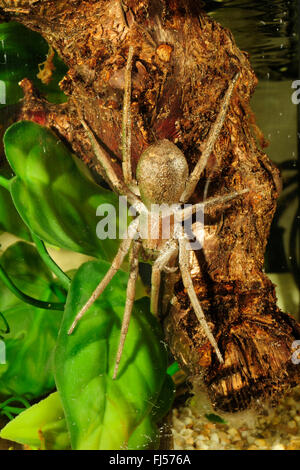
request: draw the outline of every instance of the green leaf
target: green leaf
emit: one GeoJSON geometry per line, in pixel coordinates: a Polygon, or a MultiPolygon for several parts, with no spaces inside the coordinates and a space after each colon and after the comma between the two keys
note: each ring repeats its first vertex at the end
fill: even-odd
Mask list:
{"type": "MultiPolygon", "coordinates": [[[[0,395],[9,396],[13,395],[24,396],[30,399],[41,396],[54,388],[53,365],[54,348],[63,312],[39,309],[31,306],[21,301],[0,281],[0,310],[8,323],[11,331],[4,338],[6,349],[6,364],[0,364],[0,395]]],[[[57,301],[56,297],[52,292],[51,286],[54,281],[51,273],[44,264],[33,246],[23,242],[18,242],[7,249],[0,259],[1,264],[18,288],[28,295],[43,301],[57,301]]]]}
{"type": "Polygon", "coordinates": [[[159,431],[157,426],[150,413],[144,419],[138,426],[131,435],[128,442],[127,450],[156,450],[159,446],[159,431]]]}
{"type": "Polygon", "coordinates": [[[164,417],[169,411],[172,405],[175,395],[175,386],[170,376],[166,373],[165,379],[158,398],[151,411],[135,430],[129,439],[128,446],[128,450],[145,450],[149,449],[153,450],[159,448],[160,432],[158,428],[158,424],[161,424],[164,417]]]}
{"type": "MultiPolygon", "coordinates": [[[[96,185],[82,174],[69,151],[61,141],[49,130],[32,122],[24,121],[12,125],[6,132],[4,139],[6,155],[11,166],[16,175],[11,185],[11,192],[14,203],[23,220],[38,237],[50,244],[74,251],[109,260],[113,259],[119,244],[117,240],[108,238],[101,241],[96,234],[96,227],[99,220],[96,216],[96,208],[102,204],[110,204],[113,211],[118,204],[118,197],[112,192],[96,185]]],[[[119,215],[116,214],[117,235],[119,215]]]]}
{"type": "MultiPolygon", "coordinates": [[[[68,450],[71,446],[67,425],[60,397],[58,392],[54,392],[45,399],[27,409],[21,413],[4,427],[0,433],[0,438],[5,439],[25,445],[35,449],[58,450],[68,450]]],[[[156,449],[159,445],[159,431],[151,414],[148,414],[145,419],[141,422],[131,435],[128,445],[128,450],[139,450],[156,449]]]]}
{"type": "MultiPolygon", "coordinates": [[[[45,399],[27,409],[21,413],[4,427],[0,433],[0,438],[5,439],[25,445],[35,449],[58,450],[63,450],[70,449],[71,445],[62,403],[58,392],[54,392],[45,399]]],[[[129,439],[128,446],[128,450],[138,450],[157,449],[159,446],[159,431],[152,413],[149,413],[142,421],[133,432],[129,439]]]]}
{"type": "Polygon", "coordinates": [[[20,414],[6,425],[0,432],[0,438],[5,439],[23,444],[35,449],[58,450],[65,450],[70,448],[70,441],[63,410],[60,398],[58,392],[54,392],[45,399],[34,405],[20,414]]]}
{"type": "Polygon", "coordinates": [[[48,44],[39,34],[28,29],[19,23],[13,22],[0,24],[0,61],[1,65],[0,72],[0,81],[1,85],[0,94],[0,107],[16,103],[23,97],[23,93],[18,83],[25,77],[31,79],[36,87],[43,93],[48,101],[59,103],[66,101],[66,96],[59,88],[58,84],[68,70],[61,60],[56,54],[53,62],[55,67],[51,82],[47,85],[43,84],[37,77],[39,70],[38,65],[45,61],[48,50],[48,44]]]}
{"type": "MultiPolygon", "coordinates": [[[[30,234],[26,226],[19,215],[14,205],[10,194],[8,190],[0,186],[0,229],[6,232],[8,232],[28,241],[31,240],[30,234]]],[[[0,169],[0,175],[9,178],[12,176],[12,172],[9,168],[5,167],[0,169]]]]}
{"type": "Polygon", "coordinates": [[[75,276],[68,295],[63,321],[58,340],[55,359],[56,383],[61,396],[73,449],[119,449],[126,448],[129,440],[135,430],[150,413],[158,398],[166,376],[167,358],[166,351],[161,339],[159,324],[149,311],[149,299],[142,299],[136,302],[130,324],[120,365],[117,380],[112,379],[119,339],[124,308],[128,275],[119,271],[101,296],[93,305],[79,323],[71,336],[67,333],[76,314],[87,300],[99,281],[105,274],[109,267],[107,263],[96,261],[86,263],[80,267],[75,276]]]}

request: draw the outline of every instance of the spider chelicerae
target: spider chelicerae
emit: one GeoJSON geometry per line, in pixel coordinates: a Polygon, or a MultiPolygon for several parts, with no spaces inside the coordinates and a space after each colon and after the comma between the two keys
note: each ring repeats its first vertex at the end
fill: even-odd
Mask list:
{"type": "Polygon", "coordinates": [[[122,240],[117,253],[108,271],[96,288],[89,299],[76,316],[68,332],[72,333],[77,323],[101,294],[121,266],[130,249],[130,270],[127,288],[125,307],[113,378],[116,378],[127,333],[134,301],[138,272],[139,254],[142,246],[149,259],[153,260],[151,283],[151,311],[157,315],[158,309],[161,275],[162,271],[169,271],[179,268],[185,288],[195,313],[220,362],[224,362],[218,345],[206,321],[204,313],[196,294],[190,273],[189,258],[190,240],[185,230],[184,221],[207,205],[221,204],[240,196],[248,190],[235,191],[222,196],[208,199],[201,203],[183,207],[194,191],[222,128],[233,91],[239,75],[238,72],[231,80],[221,103],[221,108],[216,119],[209,132],[201,157],[189,176],[187,161],[183,153],[176,145],[167,139],[161,140],[150,146],[142,153],[137,166],[136,180],[133,176],[131,161],[131,77],[134,49],[130,45],[125,72],[125,81],[122,128],[122,167],[124,180],[118,177],[108,156],[95,137],[85,120],[81,118],[81,122],[88,136],[95,154],[112,189],[120,195],[126,196],[128,201],[139,215],[129,225],[126,237],[122,240]],[[147,221],[155,220],[158,211],[151,209],[163,204],[170,208],[158,217],[164,218],[167,214],[172,220],[170,237],[166,240],[163,236],[142,238],[141,219],[147,214],[147,221]],[[168,266],[175,261],[178,267],[168,266]]]}

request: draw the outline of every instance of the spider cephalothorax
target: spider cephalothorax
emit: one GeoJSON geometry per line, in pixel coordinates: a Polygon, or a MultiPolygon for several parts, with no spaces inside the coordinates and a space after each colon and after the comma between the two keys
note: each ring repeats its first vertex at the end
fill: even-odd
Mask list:
{"type": "Polygon", "coordinates": [[[248,189],[238,192],[232,192],[216,198],[207,200],[203,203],[182,207],[190,198],[193,193],[222,128],[230,101],[238,76],[233,77],[224,96],[219,114],[211,128],[200,159],[189,176],[188,171],[188,166],[184,155],[175,144],[165,139],[157,142],[146,149],[141,156],[137,170],[137,182],[133,176],[131,162],[131,114],[130,110],[131,90],[131,72],[133,56],[133,48],[129,47],[128,57],[125,75],[125,87],[123,111],[123,127],[122,132],[123,142],[123,161],[122,165],[124,180],[118,178],[107,155],[100,145],[84,120],[81,121],[89,137],[94,150],[110,185],[117,193],[127,197],[128,201],[134,208],[138,215],[128,228],[127,235],[122,242],[109,270],[95,290],[90,298],[77,315],[69,330],[71,334],[79,320],[104,290],[120,267],[127,253],[131,250],[130,272],[128,281],[126,302],[119,346],[114,374],[115,379],[123,349],[135,296],[135,289],[138,272],[138,262],[141,245],[153,261],[151,295],[151,310],[156,315],[158,311],[158,305],[161,275],[161,271],[170,269],[170,264],[178,261],[178,265],[184,285],[197,318],[206,336],[216,353],[220,363],[224,362],[217,343],[212,333],[194,289],[189,266],[189,240],[183,221],[196,213],[206,205],[219,204],[229,201],[243,194],[248,189]],[[160,235],[155,239],[143,236],[141,225],[145,215],[151,220],[154,213],[153,205],[165,204],[163,217],[169,216],[172,221],[172,227],[168,240],[160,235]]]}

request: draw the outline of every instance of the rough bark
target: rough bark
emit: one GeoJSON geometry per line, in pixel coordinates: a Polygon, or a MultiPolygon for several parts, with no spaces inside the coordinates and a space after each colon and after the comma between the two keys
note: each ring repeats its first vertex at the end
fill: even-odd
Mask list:
{"type": "MultiPolygon", "coordinates": [[[[60,86],[70,98],[64,105],[51,105],[38,96],[27,79],[22,82],[25,95],[19,119],[29,119],[51,127],[67,142],[78,156],[102,174],[78,117],[78,109],[109,153],[120,174],[121,144],[120,138],[125,67],[129,43],[135,47],[133,78],[132,109],[133,130],[132,154],[135,167],[143,150],[157,139],[168,138],[184,151],[191,171],[199,157],[210,128],[217,116],[221,100],[233,76],[239,71],[240,75],[223,128],[193,197],[192,202],[201,200],[205,183],[209,177],[209,195],[214,196],[249,187],[249,192],[231,204],[208,212],[206,218],[204,250],[191,252],[192,274],[198,295],[219,344],[225,363],[219,364],[196,319],[180,280],[175,283],[174,296],[164,309],[164,328],[172,351],[191,376],[201,376],[215,405],[225,410],[234,411],[248,406],[256,397],[275,396],[299,381],[299,367],[291,363],[292,342],[300,336],[299,325],[289,316],[279,311],[273,286],[263,271],[264,252],[280,188],[279,173],[259,147],[253,131],[255,127],[249,105],[250,96],[254,91],[257,81],[246,54],[238,49],[230,32],[209,18],[190,0],[125,0],[122,6],[118,0],[80,0],[69,2],[64,0],[0,1],[3,18],[16,20],[43,35],[64,61],[69,69],[60,86]]],[[[165,293],[169,294],[174,283],[170,277],[165,284],[165,293]]]]}

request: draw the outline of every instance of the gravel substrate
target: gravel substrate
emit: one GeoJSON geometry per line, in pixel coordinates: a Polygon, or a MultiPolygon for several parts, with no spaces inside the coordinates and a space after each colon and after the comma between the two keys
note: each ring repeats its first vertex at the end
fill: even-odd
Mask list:
{"type": "Polygon", "coordinates": [[[300,387],[297,387],[290,395],[285,397],[276,408],[259,405],[260,411],[251,410],[244,412],[232,414],[221,414],[214,411],[203,393],[197,392],[188,405],[172,409],[172,431],[174,439],[174,449],[179,450],[300,450],[300,387]],[[210,419],[217,420],[219,416],[226,423],[213,423],[210,419]]]}

